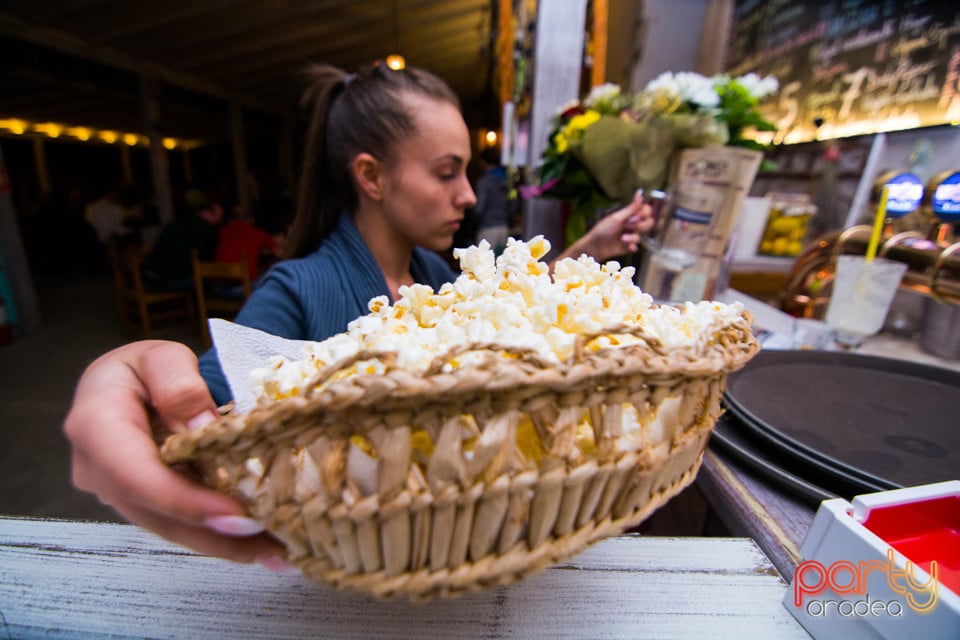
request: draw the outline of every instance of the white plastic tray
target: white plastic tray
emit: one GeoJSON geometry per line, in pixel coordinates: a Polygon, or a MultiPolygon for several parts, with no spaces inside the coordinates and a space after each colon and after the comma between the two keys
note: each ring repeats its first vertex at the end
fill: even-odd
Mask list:
{"type": "Polygon", "coordinates": [[[960,480],[856,496],[850,504],[841,498],[822,502],[801,548],[802,561],[793,575],[782,603],[814,638],[871,638],[920,640],[937,639],[960,640],[960,596],[890,545],[899,543],[886,540],[863,525],[873,511],[893,507],[913,507],[886,513],[896,515],[897,527],[914,528],[917,536],[909,542],[930,556],[948,544],[947,563],[956,561],[960,515],[960,480]]]}

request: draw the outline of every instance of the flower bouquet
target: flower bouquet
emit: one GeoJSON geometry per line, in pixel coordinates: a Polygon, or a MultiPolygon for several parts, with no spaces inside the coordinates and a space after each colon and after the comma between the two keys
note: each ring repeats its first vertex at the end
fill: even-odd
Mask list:
{"type": "Polygon", "coordinates": [[[588,214],[617,202],[627,202],[637,189],[658,189],[666,186],[672,162],[678,150],[715,145],[761,150],[766,147],[749,136],[755,131],[774,131],[774,125],[763,118],[756,108],[760,99],[776,90],[777,79],[750,74],[737,78],[721,75],[707,77],[691,72],[666,72],[656,78],[637,94],[624,93],[616,84],[605,84],[594,88],[586,98],[563,106],[555,114],[548,145],[543,154],[539,183],[523,191],[526,197],[544,196],[572,201],[572,213],[567,225],[567,241],[571,242],[585,232],[588,214]]]}

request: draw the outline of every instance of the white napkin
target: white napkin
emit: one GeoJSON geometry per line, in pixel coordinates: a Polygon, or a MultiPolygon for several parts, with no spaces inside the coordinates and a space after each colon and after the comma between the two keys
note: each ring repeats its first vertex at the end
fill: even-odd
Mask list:
{"type": "MultiPolygon", "coordinates": [[[[221,365],[234,397],[234,413],[244,413],[255,407],[256,401],[250,382],[250,373],[253,369],[265,366],[272,356],[280,355],[292,360],[302,359],[305,355],[304,348],[308,341],[286,339],[222,319],[212,318],[209,322],[210,333],[218,354],[221,365]]],[[[346,473],[364,495],[371,495],[376,492],[378,462],[351,441],[348,453],[346,473]]]]}
{"type": "Polygon", "coordinates": [[[209,322],[210,333],[235,403],[234,413],[244,413],[256,406],[256,399],[250,383],[250,373],[253,369],[266,366],[271,356],[280,355],[292,360],[302,359],[304,355],[304,348],[308,341],[286,339],[222,319],[212,318],[209,322]]]}

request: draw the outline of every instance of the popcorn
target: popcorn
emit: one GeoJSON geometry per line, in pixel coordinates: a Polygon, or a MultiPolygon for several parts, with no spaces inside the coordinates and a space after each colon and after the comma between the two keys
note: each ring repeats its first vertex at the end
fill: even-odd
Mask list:
{"type": "MultiPolygon", "coordinates": [[[[503,254],[497,258],[485,240],[475,247],[454,250],[463,273],[436,291],[422,284],[401,287],[395,305],[384,295],[370,300],[369,313],[350,322],[346,331],[321,342],[308,343],[302,359],[292,360],[277,356],[250,374],[256,395],[267,402],[297,396],[326,367],[338,369],[323,385],[354,376],[381,375],[387,370],[386,358],[362,358],[347,366],[340,364],[362,352],[390,353],[395,367],[422,374],[441,356],[462,345],[500,345],[506,349],[495,357],[515,358],[510,349],[531,351],[542,361],[560,365],[571,360],[579,336],[595,336],[584,348],[593,351],[622,348],[643,340],[619,329],[614,333],[602,333],[612,327],[635,326],[668,349],[705,345],[725,326],[743,321],[743,305],[702,302],[671,306],[657,305],[633,283],[634,269],[612,261],[602,264],[587,256],[559,261],[552,274],[541,258],[550,251],[550,242],[539,236],[527,242],[510,239],[503,254]]],[[[535,417],[518,411],[508,436],[512,441],[512,463],[523,469],[535,469],[548,457],[561,455],[575,461],[599,456],[595,421],[604,419],[598,408],[566,407],[556,417],[556,422],[574,426],[570,441],[549,446],[538,432],[535,417]]],[[[643,402],[603,408],[618,419],[616,450],[620,453],[671,446],[671,425],[678,424],[683,392],[655,403],[643,402]]],[[[474,415],[460,415],[459,438],[434,441],[441,433],[411,424],[411,457],[420,479],[431,477],[434,454],[444,460],[455,452],[469,465],[479,456],[474,473],[481,473],[488,452],[474,415]]],[[[346,457],[343,470],[358,498],[377,492],[378,456],[374,441],[355,433],[344,446],[346,457]]],[[[306,499],[320,492],[321,475],[311,454],[300,448],[294,450],[294,466],[299,470],[294,491],[306,499]]],[[[253,500],[266,491],[272,478],[258,458],[249,460],[238,489],[253,500]]],[[[491,350],[459,353],[441,366],[445,372],[468,368],[491,358],[491,350]]]]}
{"type": "MultiPolygon", "coordinates": [[[[550,243],[540,235],[527,242],[510,239],[503,254],[496,258],[488,243],[453,251],[463,271],[454,282],[443,285],[438,292],[423,284],[400,287],[400,299],[392,306],[385,295],[369,301],[369,314],[351,321],[346,332],[308,346],[303,360],[292,361],[279,357],[251,373],[251,382],[258,396],[276,400],[296,395],[318,371],[365,350],[396,353],[398,367],[414,372],[425,372],[435,358],[459,344],[484,343],[534,351],[542,360],[559,364],[571,359],[577,336],[618,325],[638,325],[669,348],[687,346],[710,339],[717,330],[740,319],[743,309],[739,302],[729,305],[713,302],[687,303],[678,307],[654,305],[652,297],[633,285],[634,269],[611,261],[601,265],[589,256],[558,261],[551,278],[548,266],[540,259],[550,251],[550,243]]],[[[338,373],[335,379],[356,375],[383,373],[385,364],[372,358],[338,373]]],[[[598,338],[588,347],[595,350],[633,345],[641,339],[620,334],[598,338]]],[[[448,371],[477,362],[484,355],[466,353],[446,365],[448,371]]]]}

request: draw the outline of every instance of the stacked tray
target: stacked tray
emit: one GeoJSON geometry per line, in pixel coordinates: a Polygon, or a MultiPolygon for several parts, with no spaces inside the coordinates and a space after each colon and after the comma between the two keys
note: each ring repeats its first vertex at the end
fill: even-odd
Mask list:
{"type": "Polygon", "coordinates": [[[728,413],[716,425],[710,444],[812,504],[834,497],[850,498],[858,494],[956,479],[960,465],[960,372],[903,361],[845,352],[797,351],[763,351],[743,369],[730,375],[723,401],[728,413]]]}

